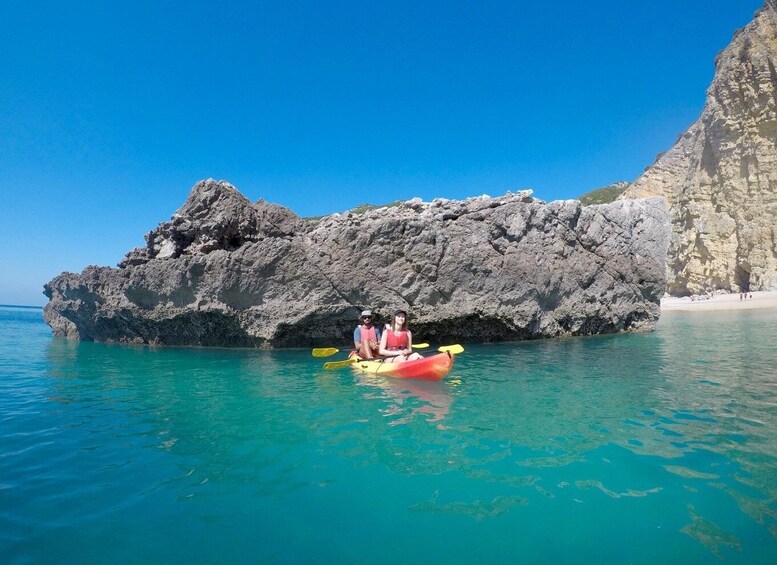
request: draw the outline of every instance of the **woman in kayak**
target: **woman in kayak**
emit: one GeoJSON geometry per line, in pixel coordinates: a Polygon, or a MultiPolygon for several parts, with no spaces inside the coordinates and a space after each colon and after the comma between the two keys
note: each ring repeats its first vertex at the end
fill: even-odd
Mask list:
{"type": "Polygon", "coordinates": [[[405,311],[401,310],[397,310],[394,314],[391,324],[387,324],[385,330],[382,335],[379,350],[380,355],[385,356],[384,363],[399,363],[412,360],[421,359],[422,356],[412,351],[412,334],[407,327],[407,315],[405,311]]]}

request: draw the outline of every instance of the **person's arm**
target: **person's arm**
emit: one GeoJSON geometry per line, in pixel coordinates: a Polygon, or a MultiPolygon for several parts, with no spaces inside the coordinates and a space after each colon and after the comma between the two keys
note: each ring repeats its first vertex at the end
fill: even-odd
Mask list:
{"type": "Polygon", "coordinates": [[[361,345],[361,333],[360,328],[358,325],[354,331],[354,347],[358,349],[361,345]]]}
{"type": "Polygon", "coordinates": [[[412,352],[412,334],[410,330],[407,330],[407,348],[404,352],[405,355],[410,355],[412,352]]]}

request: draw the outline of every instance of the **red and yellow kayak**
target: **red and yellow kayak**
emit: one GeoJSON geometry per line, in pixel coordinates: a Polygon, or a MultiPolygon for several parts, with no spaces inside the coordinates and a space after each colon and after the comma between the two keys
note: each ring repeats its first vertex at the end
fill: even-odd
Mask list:
{"type": "Polygon", "coordinates": [[[358,359],[351,365],[356,369],[362,372],[397,378],[405,378],[432,381],[440,381],[449,373],[454,363],[454,355],[447,351],[419,359],[400,363],[386,363],[381,360],[366,360],[358,359]]]}

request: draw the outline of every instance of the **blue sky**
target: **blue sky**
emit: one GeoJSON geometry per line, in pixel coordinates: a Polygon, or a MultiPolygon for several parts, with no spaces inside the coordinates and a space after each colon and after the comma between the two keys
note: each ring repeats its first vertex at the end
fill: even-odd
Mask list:
{"type": "Polygon", "coordinates": [[[229,181],[251,200],[263,198],[308,216],[344,211],[364,202],[377,204],[411,198],[458,198],[530,188],[543,200],[570,198],[619,180],[633,180],[699,116],[714,70],[714,58],[761,5],[761,0],[694,0],[638,2],[587,1],[439,2],[299,1],[259,2],[48,2],[4,0],[0,12],[0,303],[43,305],[42,284],[63,270],[80,271],[88,264],[115,265],[129,249],[144,244],[143,235],[175,212],[197,180],[210,177],[229,181]]]}

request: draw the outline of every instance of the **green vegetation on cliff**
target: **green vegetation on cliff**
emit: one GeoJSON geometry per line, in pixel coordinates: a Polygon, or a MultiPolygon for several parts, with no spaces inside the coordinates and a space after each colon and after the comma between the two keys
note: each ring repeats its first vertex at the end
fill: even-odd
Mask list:
{"type": "Polygon", "coordinates": [[[629,183],[623,181],[619,181],[610,185],[589,192],[578,198],[584,206],[610,203],[616,200],[628,187],[629,183]]]}

